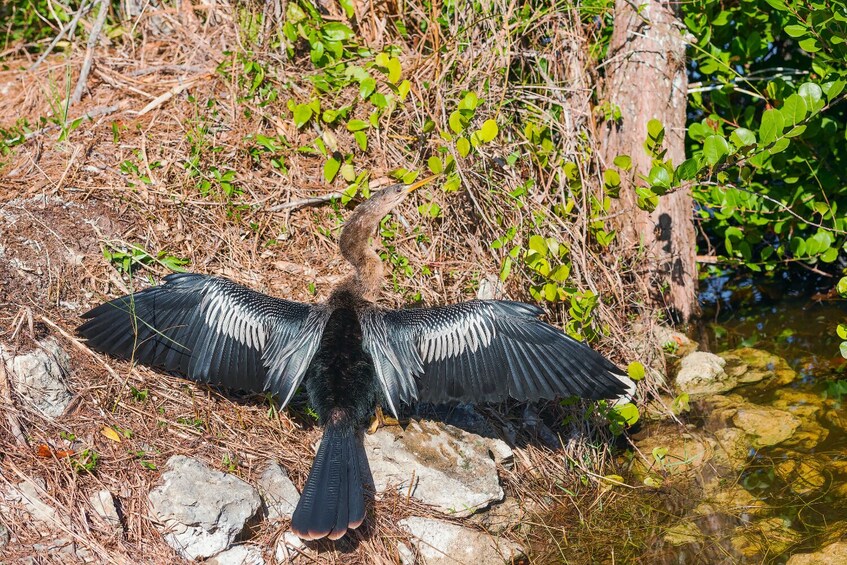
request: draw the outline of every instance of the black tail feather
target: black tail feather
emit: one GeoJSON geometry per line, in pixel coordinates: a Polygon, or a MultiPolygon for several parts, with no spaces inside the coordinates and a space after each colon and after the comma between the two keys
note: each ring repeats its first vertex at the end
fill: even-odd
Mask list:
{"type": "Polygon", "coordinates": [[[300,539],[313,540],[327,537],[334,540],[340,538],[350,529],[356,528],[363,522],[365,513],[364,492],[360,471],[359,452],[356,443],[356,432],[352,426],[328,423],[314,462],[299,502],[292,519],[291,529],[300,539]]]}

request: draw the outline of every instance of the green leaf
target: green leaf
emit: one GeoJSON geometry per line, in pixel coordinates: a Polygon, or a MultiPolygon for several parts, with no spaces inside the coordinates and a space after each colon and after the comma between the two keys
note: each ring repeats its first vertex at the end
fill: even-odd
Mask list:
{"type": "Polygon", "coordinates": [[[847,297],[847,277],[841,277],[836,285],[836,289],[840,296],[847,297]]]}
{"type": "Polygon", "coordinates": [[[603,174],[604,180],[604,184],[607,189],[612,188],[619,188],[621,183],[621,179],[619,173],[612,169],[606,169],[603,174]]]}
{"type": "Polygon", "coordinates": [[[344,11],[347,18],[353,18],[354,14],[354,8],[352,0],[339,0],[340,5],[344,11]]]}
{"type": "Polygon", "coordinates": [[[297,104],[293,112],[295,124],[298,129],[301,128],[309,121],[313,114],[313,110],[309,105],[305,104],[297,104]]]}
{"type": "Polygon", "coordinates": [[[367,151],[367,137],[364,131],[356,131],[354,134],[354,138],[362,151],[367,151]]]}
{"type": "Polygon", "coordinates": [[[760,144],[767,146],[776,140],[777,136],[781,135],[784,128],[784,118],[782,114],[779,110],[771,109],[763,112],[762,120],[759,132],[760,144]]]}
{"type": "Polygon", "coordinates": [[[411,84],[409,80],[405,79],[396,87],[401,101],[405,101],[405,100],[409,93],[411,89],[411,84]]]}
{"type": "Polygon", "coordinates": [[[482,142],[487,143],[493,141],[496,137],[499,131],[498,125],[495,120],[491,119],[485,121],[479,131],[479,137],[482,142]]]}
{"type": "Polygon", "coordinates": [[[645,367],[641,362],[637,361],[633,361],[628,365],[627,369],[627,373],[630,378],[634,381],[638,381],[642,380],[645,376],[645,367]]]}
{"type": "Polygon", "coordinates": [[[614,165],[623,170],[629,170],[632,165],[632,161],[630,155],[619,155],[614,158],[614,165]]]}
{"type": "Polygon", "coordinates": [[[713,166],[717,164],[721,159],[729,153],[729,145],[725,138],[719,135],[711,135],[705,139],[703,149],[703,154],[707,163],[713,166]]]}
{"type": "Polygon", "coordinates": [[[823,89],[817,84],[808,82],[803,84],[802,84],[798,90],[798,94],[805,102],[809,110],[813,110],[818,102],[822,99],[823,93],[823,89]]]}
{"type": "Polygon", "coordinates": [[[348,121],[347,126],[348,131],[355,132],[367,129],[369,127],[368,123],[362,120],[356,119],[348,121]]]}
{"type": "Polygon", "coordinates": [[[783,0],[765,0],[768,4],[779,11],[788,11],[788,7],[783,0]]]}
{"type": "Polygon", "coordinates": [[[636,406],[632,403],[626,403],[626,404],[615,406],[613,410],[626,422],[627,426],[633,426],[639,419],[640,415],[636,406]]]}
{"type": "Polygon", "coordinates": [[[847,340],[847,325],[838,323],[836,332],[838,337],[843,340],[847,340]]]}
{"type": "Polygon", "coordinates": [[[807,111],[806,103],[800,95],[796,94],[793,94],[786,98],[781,109],[780,110],[787,125],[792,126],[801,122],[805,119],[807,111]]]}
{"type": "Polygon", "coordinates": [[[330,158],[324,165],[323,172],[325,180],[329,183],[333,181],[339,170],[341,165],[339,161],[334,158],[330,158]]]}
{"type": "Polygon", "coordinates": [[[461,184],[461,178],[457,175],[450,175],[447,180],[443,186],[443,190],[446,192],[455,192],[459,188],[461,184]]]}
{"type": "Polygon", "coordinates": [[[783,29],[790,37],[795,38],[808,34],[808,29],[804,26],[795,24],[791,24],[784,27],[783,29]]]}
{"type": "Polygon", "coordinates": [[[370,76],[362,81],[361,81],[360,85],[359,94],[361,99],[365,100],[369,98],[376,88],[376,83],[375,79],[370,76]]]}
{"type": "Polygon", "coordinates": [[[670,188],[671,184],[671,178],[670,174],[664,166],[656,165],[651,168],[648,178],[651,186],[658,187],[665,189],[670,188]]]}
{"type": "Polygon", "coordinates": [[[476,109],[479,103],[477,95],[473,91],[468,91],[458,105],[458,110],[468,110],[472,111],[476,109]]]}
{"type": "Polygon", "coordinates": [[[528,248],[532,251],[536,253],[541,257],[546,257],[548,253],[548,248],[547,243],[545,238],[541,236],[536,234],[531,236],[529,240],[528,248]]]}
{"type": "Polygon", "coordinates": [[[458,151],[460,156],[464,158],[469,154],[471,149],[471,145],[467,138],[461,136],[456,142],[456,147],[458,151]]]}
{"type": "Polygon", "coordinates": [[[440,158],[436,156],[431,156],[427,161],[428,169],[434,174],[440,174],[443,170],[443,166],[442,162],[440,158]]]}
{"type": "Polygon", "coordinates": [[[395,84],[399,81],[402,76],[402,70],[400,61],[396,58],[389,59],[387,67],[388,71],[388,78],[391,83],[395,84]]]}
{"type": "MultiPolygon", "coordinates": [[[[847,84],[844,80],[837,80],[823,84],[822,89],[827,98],[830,102],[840,94],[843,90],[847,84]]],[[[800,94],[803,96],[802,85],[800,94]]]]}
{"type": "Polygon", "coordinates": [[[734,130],[730,135],[730,139],[737,148],[740,149],[744,147],[752,146],[756,144],[756,138],[755,133],[748,129],[740,127],[734,130]]]}
{"type": "Polygon", "coordinates": [[[450,114],[448,120],[448,124],[452,131],[456,134],[461,134],[464,130],[468,120],[458,109],[450,114]]]}
{"type": "Polygon", "coordinates": [[[820,51],[820,45],[817,39],[813,37],[808,37],[798,42],[799,47],[805,51],[809,53],[815,53],[820,51]]]}
{"type": "Polygon", "coordinates": [[[839,347],[840,353],[843,358],[847,359],[847,341],[842,341],[844,342],[841,342],[839,347]]]}
{"type": "Polygon", "coordinates": [[[690,410],[690,406],[689,403],[690,397],[688,393],[683,392],[679,395],[673,399],[671,406],[671,411],[675,414],[679,415],[690,410]]]}
{"type": "Polygon", "coordinates": [[[661,122],[655,119],[650,119],[647,124],[648,134],[653,140],[659,140],[664,134],[664,128],[661,122]]]}
{"type": "Polygon", "coordinates": [[[675,175],[678,181],[683,181],[695,179],[701,168],[698,161],[696,158],[691,158],[684,161],[676,168],[675,175]]]}
{"type": "Polygon", "coordinates": [[[336,22],[332,22],[323,26],[322,31],[325,38],[331,41],[343,41],[352,38],[354,34],[351,28],[344,24],[336,22]]]}

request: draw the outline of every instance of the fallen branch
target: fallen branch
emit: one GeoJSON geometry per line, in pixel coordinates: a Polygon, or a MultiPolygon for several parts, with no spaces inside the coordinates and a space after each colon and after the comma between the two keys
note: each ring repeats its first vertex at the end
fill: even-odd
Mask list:
{"type": "Polygon", "coordinates": [[[85,89],[93,58],[94,51],[104,24],[108,11],[109,3],[104,0],[95,0],[95,2],[100,4],[100,9],[93,27],[90,33],[88,40],[85,57],[78,81],[70,100],[70,105],[79,102],[85,89]]]}
{"type": "Polygon", "coordinates": [[[276,212],[291,209],[295,209],[303,207],[320,205],[342,197],[342,193],[335,192],[327,195],[291,201],[286,203],[276,205],[268,209],[271,212],[276,212]]]}

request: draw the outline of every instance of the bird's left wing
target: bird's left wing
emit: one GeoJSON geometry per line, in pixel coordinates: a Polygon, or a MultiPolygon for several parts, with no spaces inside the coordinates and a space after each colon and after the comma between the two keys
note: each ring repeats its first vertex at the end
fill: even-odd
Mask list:
{"type": "Polygon", "coordinates": [[[447,306],[431,308],[371,311],[363,322],[364,346],[371,355],[389,407],[396,416],[398,401],[411,402],[418,399],[436,403],[455,401],[466,402],[501,401],[510,396],[519,400],[535,400],[574,395],[590,399],[614,398],[633,390],[633,384],[619,368],[585,344],[571,338],[558,329],[537,319],[542,310],[520,302],[476,300],[447,306]]]}
{"type": "Polygon", "coordinates": [[[276,392],[285,406],[300,383],[319,344],[327,318],[326,312],[319,307],[267,296],[222,278],[193,274],[173,274],[164,278],[165,284],[107,302],[82,315],[88,320],[78,328],[90,347],[117,357],[131,360],[177,373],[196,381],[242,390],[276,392]]]}

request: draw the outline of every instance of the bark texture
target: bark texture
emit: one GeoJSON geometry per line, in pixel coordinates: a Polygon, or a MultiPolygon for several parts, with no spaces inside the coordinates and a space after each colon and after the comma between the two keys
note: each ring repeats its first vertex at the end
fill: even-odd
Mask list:
{"type": "Polygon", "coordinates": [[[616,0],[614,28],[606,64],[606,100],[620,107],[622,118],[618,123],[608,122],[603,139],[603,154],[608,167],[616,155],[626,154],[632,157],[632,176],[623,179],[619,199],[613,201],[613,213],[617,213],[619,237],[632,253],[644,253],[648,263],[646,271],[647,282],[677,321],[686,321],[698,312],[696,293],[695,231],[693,221],[693,200],[689,191],[680,189],[660,197],[658,207],[651,214],[636,207],[635,187],[642,182],[636,175],[649,173],[652,158],[643,150],[648,121],[655,118],[662,122],[666,130],[664,145],[675,166],[683,161],[687,98],[687,78],[685,66],[685,43],[681,33],[683,28],[676,18],[669,3],[655,0],[638,1],[616,0]],[[639,15],[634,7],[646,2],[639,15]]]}

